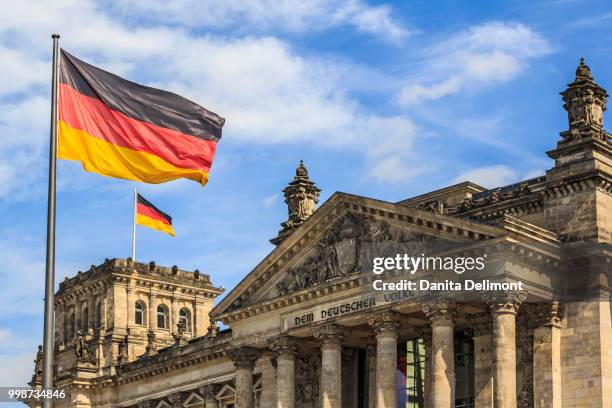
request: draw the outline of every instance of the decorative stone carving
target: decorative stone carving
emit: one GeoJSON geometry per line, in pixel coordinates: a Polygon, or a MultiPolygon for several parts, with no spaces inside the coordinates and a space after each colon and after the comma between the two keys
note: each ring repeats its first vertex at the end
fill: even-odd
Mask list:
{"type": "Polygon", "coordinates": [[[118,352],[117,363],[120,365],[127,363],[129,358],[128,353],[128,336],[126,335],[123,340],[119,343],[118,348],[118,352]]]}
{"type": "Polygon", "coordinates": [[[83,363],[92,363],[93,357],[91,353],[88,344],[84,341],[84,336],[79,330],[76,336],[73,341],[74,349],[78,362],[83,363]]]}
{"type": "Polygon", "coordinates": [[[531,321],[532,312],[528,311],[519,315],[517,325],[517,333],[516,337],[517,345],[517,372],[520,376],[520,390],[517,396],[517,403],[519,408],[533,408],[534,404],[533,364],[534,339],[533,332],[528,323],[531,321]]]}
{"type": "Polygon", "coordinates": [[[511,313],[516,315],[518,313],[518,309],[521,303],[526,300],[528,294],[524,291],[517,291],[512,290],[500,293],[491,291],[485,291],[482,295],[483,299],[489,303],[489,307],[492,313],[511,313]]]}
{"type": "Polygon", "coordinates": [[[234,364],[238,368],[250,368],[252,369],[256,361],[260,355],[260,351],[254,348],[250,347],[243,346],[229,351],[228,355],[234,364]]]}
{"type": "Polygon", "coordinates": [[[320,407],[320,378],[321,376],[320,357],[316,356],[309,356],[311,357],[299,358],[296,361],[296,376],[295,380],[296,386],[296,407],[307,408],[316,408],[320,407]]]}
{"type": "Polygon", "coordinates": [[[549,325],[559,327],[561,326],[561,321],[563,317],[563,306],[557,301],[541,303],[532,306],[529,310],[529,327],[533,328],[539,326],[544,326],[549,325]]]}
{"type": "Polygon", "coordinates": [[[184,321],[181,320],[177,325],[177,333],[172,335],[175,341],[175,346],[180,347],[181,347],[187,344],[186,330],[186,326],[184,321]]]}
{"type": "Polygon", "coordinates": [[[270,240],[274,244],[278,244],[312,215],[319,200],[320,189],[316,187],[314,182],[309,179],[308,171],[301,160],[294,178],[283,191],[285,198],[285,202],[288,206],[288,220],[281,224],[282,228],[277,237],[270,240]]]}
{"type": "Polygon", "coordinates": [[[35,378],[41,378],[42,374],[43,366],[43,355],[42,346],[40,345],[39,344],[35,361],[34,359],[35,365],[35,378]]]}
{"type": "Polygon", "coordinates": [[[445,212],[445,205],[443,201],[435,200],[431,201],[428,201],[417,206],[418,209],[429,211],[440,214],[444,214],[445,212]]]}
{"type": "Polygon", "coordinates": [[[149,356],[149,355],[153,355],[157,354],[157,349],[155,343],[156,333],[152,330],[150,330],[147,334],[147,343],[146,350],[145,354],[149,356]]]}
{"type": "Polygon", "coordinates": [[[168,396],[168,400],[170,404],[173,408],[181,408],[183,407],[182,402],[182,397],[180,392],[176,392],[169,395],[168,396]]]}
{"type": "Polygon", "coordinates": [[[576,77],[574,82],[570,83],[565,91],[561,93],[564,103],[563,107],[568,113],[569,130],[561,133],[564,142],[592,136],[601,140],[606,141],[610,136],[603,128],[603,113],[606,109],[607,99],[608,95],[605,89],[594,82],[590,69],[585,63],[582,57],[576,72],[576,77]]]}
{"type": "Polygon", "coordinates": [[[311,254],[297,266],[289,270],[286,278],[277,284],[277,288],[281,296],[291,291],[300,290],[333,279],[342,277],[365,270],[371,270],[371,260],[378,256],[392,256],[398,253],[429,253],[434,244],[442,242],[436,238],[421,234],[392,228],[388,223],[371,219],[364,215],[348,212],[337,220],[316,245],[311,254]]]}
{"type": "Polygon", "coordinates": [[[457,305],[453,300],[443,297],[436,297],[423,304],[422,310],[430,320],[432,326],[437,325],[452,325],[454,316],[457,309],[457,305]]]}
{"type": "Polygon", "coordinates": [[[368,317],[368,324],[373,328],[377,335],[384,335],[388,333],[396,337],[399,326],[399,317],[397,313],[389,311],[384,311],[373,314],[368,317]]]}
{"type": "Polygon", "coordinates": [[[152,408],[153,406],[153,401],[148,399],[144,399],[142,400],[138,400],[137,404],[138,408],[152,408]]]}
{"type": "Polygon", "coordinates": [[[275,353],[279,354],[291,354],[295,355],[297,352],[297,344],[296,339],[289,336],[281,336],[278,338],[270,341],[270,347],[275,353]]]}
{"type": "Polygon", "coordinates": [[[217,387],[213,384],[209,384],[198,387],[198,391],[199,393],[205,401],[214,400],[217,392],[217,387]]]}
{"type": "Polygon", "coordinates": [[[324,346],[327,344],[341,345],[343,338],[343,328],[334,324],[326,324],[313,328],[313,336],[319,340],[324,346]]]}

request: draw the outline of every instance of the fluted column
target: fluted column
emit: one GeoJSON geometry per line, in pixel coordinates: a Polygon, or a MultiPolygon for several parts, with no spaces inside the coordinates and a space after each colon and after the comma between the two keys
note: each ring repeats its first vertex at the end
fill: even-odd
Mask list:
{"type": "Polygon", "coordinates": [[[342,383],[341,379],[342,347],[342,341],[343,339],[341,327],[332,324],[328,324],[317,328],[313,330],[313,335],[321,341],[322,363],[321,383],[320,388],[322,395],[322,408],[342,408],[342,383]]]}
{"type": "Polygon", "coordinates": [[[509,292],[504,293],[503,297],[495,298],[490,306],[491,314],[493,318],[493,344],[494,366],[493,374],[494,408],[517,408],[516,367],[516,317],[519,306],[525,295],[521,292],[509,292]]]}
{"type": "Polygon", "coordinates": [[[492,348],[492,324],[487,315],[484,320],[474,324],[473,329],[474,334],[473,338],[474,346],[474,366],[475,404],[475,408],[492,408],[493,383],[492,378],[492,368],[494,364],[492,348]]]}
{"type": "Polygon", "coordinates": [[[369,317],[368,322],[373,328],[376,334],[376,408],[396,408],[397,404],[396,376],[397,366],[397,345],[399,322],[398,314],[391,312],[380,312],[369,317]]]}
{"type": "Polygon", "coordinates": [[[219,404],[215,396],[216,392],[215,386],[212,384],[208,384],[197,388],[200,394],[204,400],[205,408],[218,408],[219,404]]]}
{"type": "Polygon", "coordinates": [[[271,347],[277,356],[276,362],[277,366],[277,381],[276,388],[277,392],[276,405],[277,408],[295,408],[295,360],[297,351],[296,340],[287,336],[283,336],[272,342],[271,347]]]}
{"type": "Polygon", "coordinates": [[[229,356],[233,361],[236,368],[235,387],[235,398],[236,408],[254,408],[253,377],[253,369],[256,361],[260,354],[258,350],[250,347],[240,347],[229,352],[229,356]]]}
{"type": "Polygon", "coordinates": [[[431,302],[424,305],[423,309],[430,321],[432,332],[432,347],[431,402],[428,407],[435,408],[450,408],[454,406],[454,390],[455,384],[454,361],[454,316],[452,303],[444,299],[436,299],[431,302]]]}
{"type": "Polygon", "coordinates": [[[560,307],[558,302],[554,302],[540,306],[536,317],[537,325],[534,329],[533,374],[534,408],[560,408],[562,403],[561,396],[561,333],[561,322],[560,307]]]}

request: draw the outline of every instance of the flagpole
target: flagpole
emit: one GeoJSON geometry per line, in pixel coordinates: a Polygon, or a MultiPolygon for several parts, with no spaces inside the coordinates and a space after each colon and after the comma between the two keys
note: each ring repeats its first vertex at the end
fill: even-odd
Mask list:
{"type": "Polygon", "coordinates": [[[135,264],[136,260],[136,225],[137,203],[137,191],[135,187],[134,190],[134,200],[133,221],[132,242],[132,260],[135,264]]]}
{"type": "MultiPolygon", "coordinates": [[[[54,330],[54,289],[55,267],[55,232],[56,210],[56,168],[57,146],[57,103],[58,89],[59,51],[59,34],[52,34],[53,48],[51,103],[50,142],[49,169],[48,196],[46,261],[44,319],[43,356],[42,385],[43,390],[49,390],[53,388],[54,330]]],[[[53,408],[53,400],[49,398],[41,398],[41,405],[45,408],[53,408]]]]}

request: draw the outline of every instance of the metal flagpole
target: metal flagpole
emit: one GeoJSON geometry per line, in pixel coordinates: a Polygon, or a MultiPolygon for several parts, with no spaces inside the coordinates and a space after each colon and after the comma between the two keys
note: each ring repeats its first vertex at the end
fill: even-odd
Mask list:
{"type": "Polygon", "coordinates": [[[135,187],[134,190],[134,200],[133,221],[132,242],[132,260],[135,264],[136,260],[136,227],[137,205],[137,191],[135,187]]]}
{"type": "MultiPolygon", "coordinates": [[[[54,289],[55,267],[55,232],[56,210],[56,168],[57,146],[57,105],[59,58],[59,34],[52,34],[53,47],[51,107],[50,140],[49,171],[48,194],[47,229],[46,267],[45,284],[44,327],[43,348],[42,386],[45,391],[53,388],[54,331],[54,289]]],[[[54,401],[50,398],[42,398],[41,403],[44,408],[52,408],[54,401]]]]}

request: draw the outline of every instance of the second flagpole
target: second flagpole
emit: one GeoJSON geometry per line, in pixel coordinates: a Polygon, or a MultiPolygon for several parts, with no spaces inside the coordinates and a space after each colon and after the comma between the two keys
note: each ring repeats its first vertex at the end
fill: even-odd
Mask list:
{"type": "Polygon", "coordinates": [[[135,264],[136,260],[136,227],[137,205],[137,191],[135,187],[134,189],[134,199],[133,216],[133,220],[132,241],[132,260],[135,264]]]}

